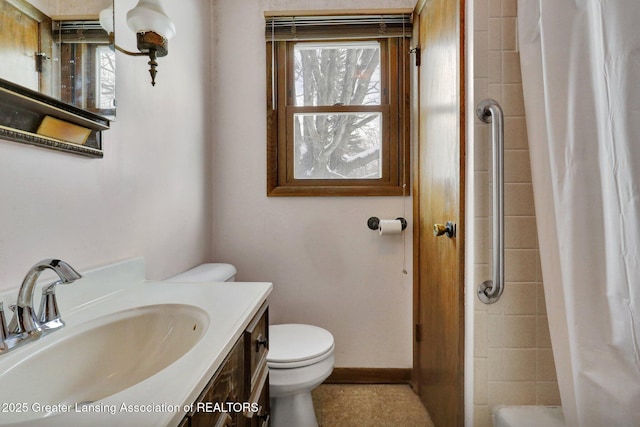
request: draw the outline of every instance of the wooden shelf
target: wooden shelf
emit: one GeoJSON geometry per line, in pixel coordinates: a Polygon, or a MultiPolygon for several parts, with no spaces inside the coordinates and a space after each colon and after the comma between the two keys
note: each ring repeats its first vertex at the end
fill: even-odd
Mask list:
{"type": "Polygon", "coordinates": [[[102,146],[102,131],[109,129],[110,121],[106,118],[39,93],[0,78],[0,138],[22,143],[63,151],[86,156],[99,158],[103,157],[102,146]],[[49,116],[92,130],[85,145],[75,144],[37,134],[37,129],[45,116],[49,116]]]}

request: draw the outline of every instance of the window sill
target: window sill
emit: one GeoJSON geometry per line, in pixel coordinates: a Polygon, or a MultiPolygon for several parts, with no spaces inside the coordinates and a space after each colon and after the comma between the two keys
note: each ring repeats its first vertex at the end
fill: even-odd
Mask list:
{"type": "Polygon", "coordinates": [[[355,185],[341,186],[331,185],[333,186],[321,186],[315,185],[311,186],[301,185],[293,185],[289,186],[275,186],[267,190],[267,197],[329,197],[352,196],[398,196],[409,195],[409,186],[404,189],[400,186],[359,186],[355,185]]]}

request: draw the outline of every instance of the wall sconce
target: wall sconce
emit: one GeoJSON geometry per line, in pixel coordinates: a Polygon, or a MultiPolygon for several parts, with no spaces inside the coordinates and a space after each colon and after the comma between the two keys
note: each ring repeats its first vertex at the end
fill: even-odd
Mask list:
{"type": "Polygon", "coordinates": [[[155,79],[157,72],[157,58],[168,55],[168,40],[175,36],[176,30],[173,21],[167,16],[162,7],[159,0],[139,0],[138,4],[127,13],[127,25],[137,35],[137,47],[140,52],[131,52],[122,48],[115,43],[114,24],[114,12],[112,7],[102,10],[100,14],[100,24],[108,32],[112,42],[118,51],[131,56],[148,56],[150,60],[148,63],[150,67],[151,83],[155,87],[155,79]]]}

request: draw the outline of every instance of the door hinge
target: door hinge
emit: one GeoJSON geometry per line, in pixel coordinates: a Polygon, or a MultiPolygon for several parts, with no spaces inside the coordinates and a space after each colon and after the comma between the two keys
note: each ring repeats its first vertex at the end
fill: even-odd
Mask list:
{"type": "Polygon", "coordinates": [[[419,46],[417,46],[415,47],[410,49],[409,52],[411,54],[415,54],[415,66],[419,67],[421,64],[421,50],[419,46]]]}
{"type": "Polygon", "coordinates": [[[415,341],[417,342],[421,342],[422,340],[422,325],[420,324],[415,324],[414,332],[415,334],[415,341]]]}
{"type": "Polygon", "coordinates": [[[41,72],[43,71],[43,67],[44,61],[48,60],[51,58],[46,55],[46,53],[40,52],[36,52],[35,55],[35,62],[36,72],[40,73],[41,72]]]}

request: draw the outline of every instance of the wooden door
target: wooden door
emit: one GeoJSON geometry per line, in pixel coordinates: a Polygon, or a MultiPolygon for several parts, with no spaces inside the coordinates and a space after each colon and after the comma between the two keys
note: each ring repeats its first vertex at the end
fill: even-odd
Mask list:
{"type": "Polygon", "coordinates": [[[436,427],[462,426],[464,422],[464,385],[463,378],[464,356],[464,153],[464,63],[463,34],[464,0],[427,0],[418,5],[419,19],[419,45],[421,49],[421,64],[418,71],[419,99],[419,136],[414,199],[414,216],[417,220],[415,243],[415,269],[414,316],[416,320],[416,333],[413,382],[436,427]],[[456,233],[452,238],[445,235],[437,237],[433,234],[434,224],[445,224],[450,221],[456,225],[456,233]]]}
{"type": "Polygon", "coordinates": [[[5,0],[0,0],[0,77],[34,90],[39,90],[39,75],[36,70],[36,52],[39,52],[39,23],[5,0]]]}

